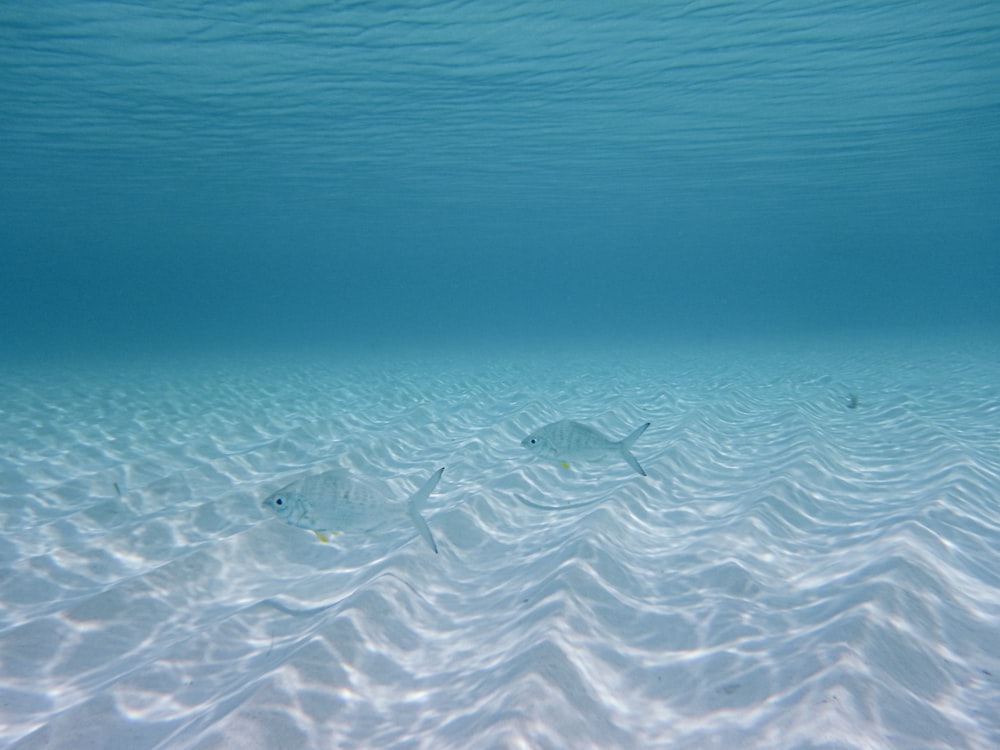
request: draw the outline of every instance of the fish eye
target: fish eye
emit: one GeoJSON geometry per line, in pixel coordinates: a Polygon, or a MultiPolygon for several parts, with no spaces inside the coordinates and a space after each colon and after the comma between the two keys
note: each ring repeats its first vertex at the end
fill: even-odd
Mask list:
{"type": "Polygon", "coordinates": [[[277,498],[276,500],[275,498],[275,504],[278,506],[282,506],[284,502],[285,501],[281,498],[277,498]]]}
{"type": "Polygon", "coordinates": [[[537,439],[531,437],[530,442],[533,445],[537,443],[537,439]]]}

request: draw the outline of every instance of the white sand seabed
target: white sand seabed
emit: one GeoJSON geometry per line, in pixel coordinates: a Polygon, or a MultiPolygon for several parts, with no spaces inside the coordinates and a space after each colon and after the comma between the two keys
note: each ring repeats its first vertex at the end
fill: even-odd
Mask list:
{"type": "Polygon", "coordinates": [[[1000,345],[948,336],[930,343],[880,341],[650,352],[590,352],[521,358],[504,354],[360,363],[302,359],[295,362],[5,371],[0,379],[0,745],[21,748],[567,747],[706,748],[996,748],[1000,738],[1000,345]],[[404,520],[379,535],[340,534],[329,544],[263,514],[262,497],[300,475],[340,466],[385,482],[402,501],[440,465],[447,468],[425,514],[441,551],[435,556],[404,520]],[[640,478],[624,461],[564,468],[534,459],[518,443],[528,432],[563,417],[586,421],[619,439],[647,419],[653,424],[633,449],[649,476],[640,478]]]}

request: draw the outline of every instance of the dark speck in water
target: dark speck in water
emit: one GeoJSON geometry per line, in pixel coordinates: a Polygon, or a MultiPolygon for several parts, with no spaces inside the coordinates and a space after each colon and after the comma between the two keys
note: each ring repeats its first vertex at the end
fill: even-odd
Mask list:
{"type": "Polygon", "coordinates": [[[847,406],[850,409],[855,409],[858,407],[859,403],[858,397],[854,394],[850,394],[848,399],[847,406]]]}

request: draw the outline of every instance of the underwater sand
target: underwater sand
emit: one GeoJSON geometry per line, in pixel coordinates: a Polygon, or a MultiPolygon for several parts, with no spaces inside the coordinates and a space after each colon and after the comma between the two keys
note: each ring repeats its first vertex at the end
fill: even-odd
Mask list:
{"type": "Polygon", "coordinates": [[[19,748],[443,748],[1000,748],[1000,345],[942,336],[933,342],[879,341],[517,356],[504,352],[422,359],[322,359],[9,369],[0,374],[0,745],[19,748]],[[402,499],[441,465],[447,468],[425,514],[441,552],[435,556],[404,521],[377,535],[341,534],[329,542],[265,516],[260,500],[298,476],[340,466],[384,482],[402,499]],[[638,477],[624,461],[564,468],[532,458],[518,443],[527,433],[563,417],[585,421],[617,439],[647,419],[653,424],[632,450],[650,476],[638,477]]]}

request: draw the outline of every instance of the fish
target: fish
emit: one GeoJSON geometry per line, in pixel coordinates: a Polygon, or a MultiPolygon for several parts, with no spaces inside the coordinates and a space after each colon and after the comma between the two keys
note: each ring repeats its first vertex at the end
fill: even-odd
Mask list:
{"type": "Polygon", "coordinates": [[[650,422],[643,424],[621,441],[612,441],[590,426],[571,420],[562,420],[543,427],[522,440],[521,444],[537,455],[559,461],[565,468],[569,468],[569,461],[574,460],[588,461],[598,460],[609,456],[620,456],[638,473],[643,476],[648,476],[629,449],[650,425],[650,422]]]}
{"type": "MultiPolygon", "coordinates": [[[[312,530],[322,542],[327,542],[326,533],[353,531],[372,532],[392,523],[404,512],[402,504],[387,500],[377,488],[365,481],[354,476],[347,469],[336,469],[300,479],[268,496],[262,503],[264,508],[292,526],[312,530]]],[[[427,499],[436,487],[444,471],[442,466],[406,501],[405,512],[418,532],[434,552],[439,552],[430,529],[420,513],[427,499]]]]}

